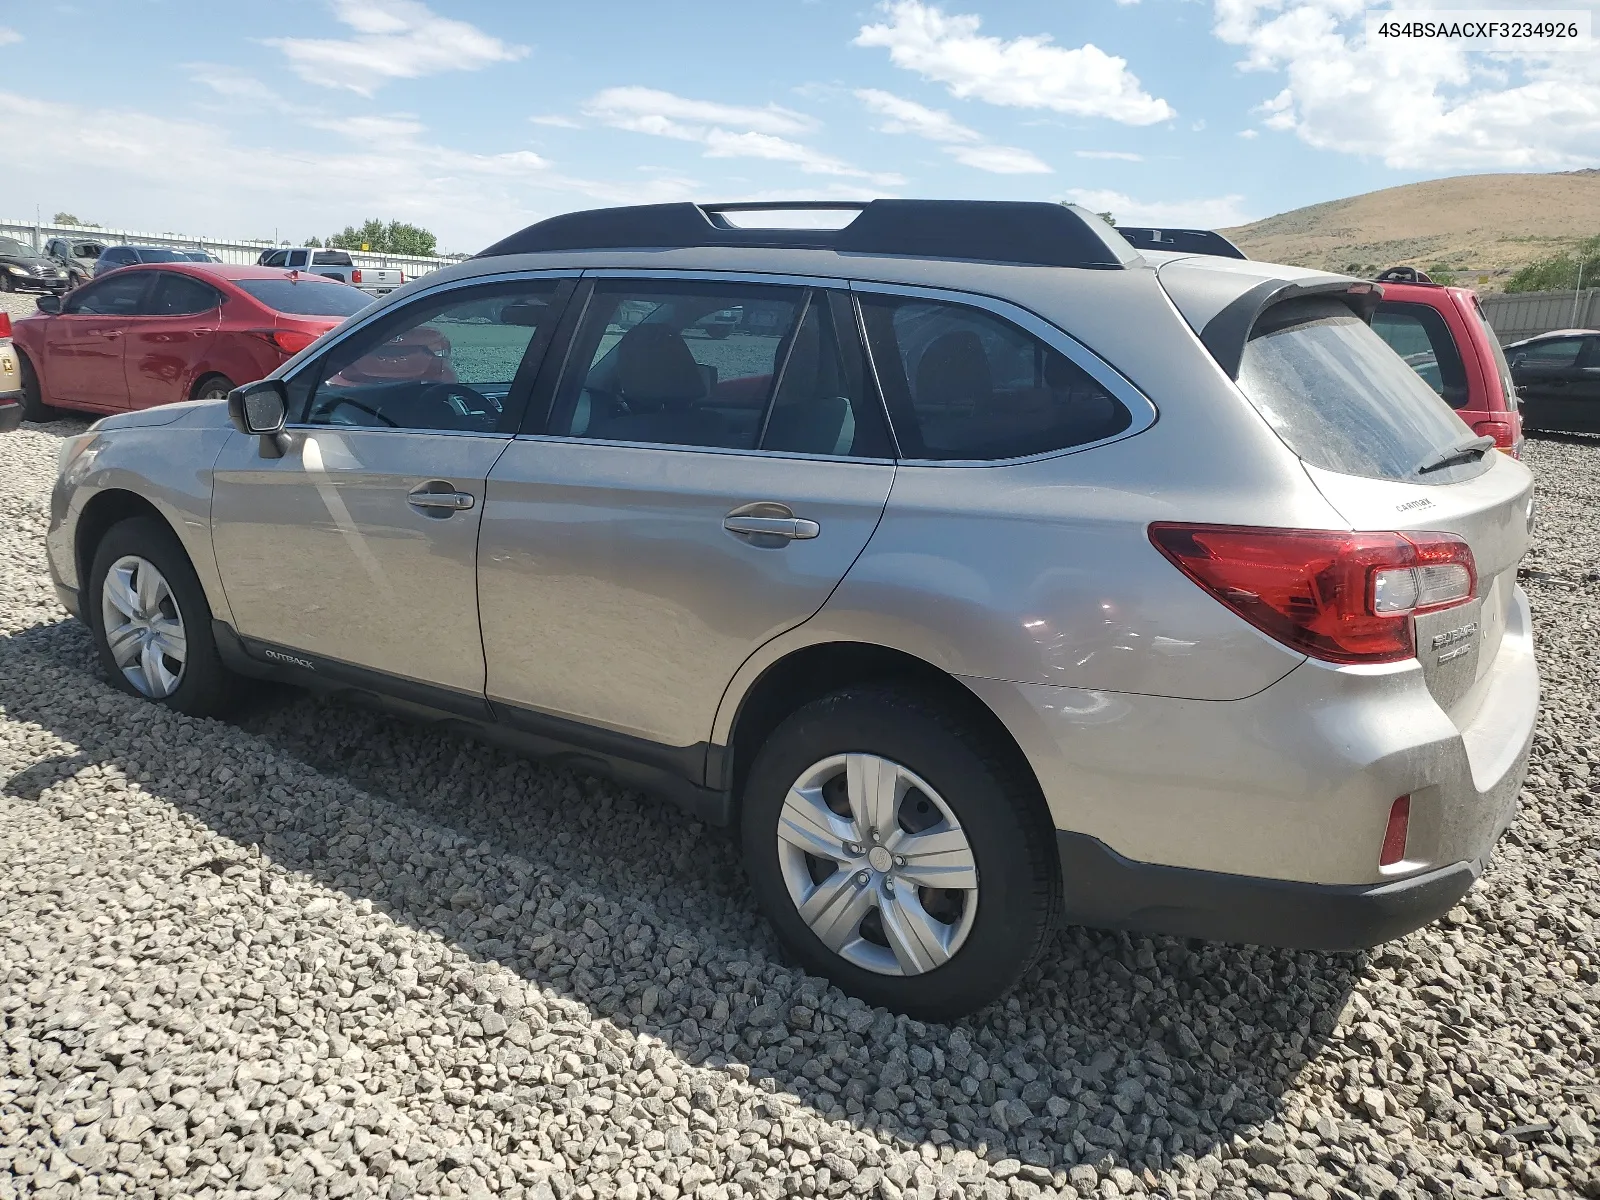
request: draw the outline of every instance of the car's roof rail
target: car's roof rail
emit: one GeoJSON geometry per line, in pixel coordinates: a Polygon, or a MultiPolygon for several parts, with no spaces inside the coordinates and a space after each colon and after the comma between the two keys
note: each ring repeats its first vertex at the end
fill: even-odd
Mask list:
{"type": "Polygon", "coordinates": [[[1228,239],[1211,230],[1167,227],[1119,226],[1116,230],[1137,249],[1199,254],[1247,260],[1248,256],[1228,239]]]}
{"type": "Polygon", "coordinates": [[[1139,261],[1137,252],[1099,217],[1075,205],[1038,202],[879,199],[865,202],[815,201],[715,204],[672,203],[580,211],[554,217],[525,228],[482,251],[477,258],[539,252],[700,247],[799,248],[826,249],[844,253],[972,260],[1019,265],[1119,270],[1139,261]],[[858,215],[838,229],[743,227],[727,219],[730,213],[797,211],[855,211],[858,215]]]}

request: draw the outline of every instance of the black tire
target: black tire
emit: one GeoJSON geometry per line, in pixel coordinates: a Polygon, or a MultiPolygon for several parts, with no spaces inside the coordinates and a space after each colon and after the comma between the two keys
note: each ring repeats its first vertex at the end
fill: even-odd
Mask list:
{"type": "Polygon", "coordinates": [[[1051,821],[1033,778],[957,713],[890,686],[859,686],[835,693],[797,710],[776,729],[758,753],[746,785],[741,816],[744,859],[754,893],[784,946],[807,971],[828,978],[849,994],[920,1019],[949,1020],[975,1011],[1006,993],[1039,957],[1053,932],[1061,902],[1060,870],[1051,821]],[[909,769],[942,797],[966,835],[977,870],[976,914],[966,938],[945,963],[919,974],[895,976],[860,967],[831,950],[801,917],[784,880],[777,839],[778,824],[789,789],[814,763],[848,752],[872,753],[909,769]]]}
{"type": "Polygon", "coordinates": [[[202,588],[183,547],[169,526],[157,518],[140,516],[126,519],[110,527],[96,548],[82,597],[83,611],[88,620],[103,669],[112,685],[130,694],[140,696],[193,716],[218,716],[228,711],[236,701],[240,680],[222,664],[212,632],[212,614],[202,588]],[[187,658],[176,689],[162,699],[145,696],[123,673],[108,646],[102,611],[103,580],[118,559],[135,554],[155,566],[168,583],[183,623],[187,658]]]}
{"type": "Polygon", "coordinates": [[[237,386],[225,376],[218,374],[212,374],[201,379],[194,387],[191,398],[195,399],[214,398],[223,398],[237,386]]]}
{"type": "Polygon", "coordinates": [[[19,352],[18,356],[23,395],[22,406],[24,420],[36,422],[45,422],[53,420],[62,415],[58,410],[44,403],[40,383],[35,370],[27,355],[19,352]]]}
{"type": "Polygon", "coordinates": [[[0,269],[0,292],[10,293],[14,290],[14,286],[8,272],[0,269]]]}

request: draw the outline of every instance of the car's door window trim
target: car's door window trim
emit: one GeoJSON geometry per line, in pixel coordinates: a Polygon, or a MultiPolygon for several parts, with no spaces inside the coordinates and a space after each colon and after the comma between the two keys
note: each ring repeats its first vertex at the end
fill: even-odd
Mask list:
{"type": "Polygon", "coordinates": [[[573,298],[573,287],[564,286],[569,280],[575,285],[581,273],[577,270],[562,269],[546,271],[512,271],[455,279],[409,294],[401,302],[383,304],[377,311],[361,317],[334,342],[320,349],[315,357],[292,363],[277,377],[283,380],[291,396],[291,411],[305,411],[321,378],[322,367],[331,353],[378,322],[388,320],[451,291],[472,287],[553,281],[556,285],[550,304],[557,318],[548,324],[549,334],[541,327],[530,340],[509,391],[499,428],[492,431],[436,429],[432,430],[398,429],[386,426],[312,424],[301,420],[286,422],[286,429],[317,431],[337,430],[354,432],[421,433],[455,436],[505,438],[514,434],[524,420],[528,399],[538,378],[536,374],[556,343],[555,333],[562,327],[573,298]],[[303,396],[295,395],[297,386],[309,379],[310,385],[303,396]]]}
{"type": "MultiPolygon", "coordinates": [[[[1016,326],[1064,356],[1093,379],[1130,412],[1130,424],[1117,433],[1101,439],[1033,454],[1001,459],[904,459],[902,450],[902,462],[913,462],[920,467],[991,467],[1031,462],[1079,453],[1117,442],[1141,433],[1155,423],[1159,414],[1154,404],[1119,371],[1065,331],[1032,312],[1013,303],[979,293],[940,288],[853,280],[848,287],[853,296],[878,295],[931,301],[979,309],[1016,326]]],[[[876,383],[881,376],[870,339],[865,337],[865,324],[857,302],[857,318],[868,361],[876,383]]],[[[898,446],[899,433],[894,434],[898,446]]]]}

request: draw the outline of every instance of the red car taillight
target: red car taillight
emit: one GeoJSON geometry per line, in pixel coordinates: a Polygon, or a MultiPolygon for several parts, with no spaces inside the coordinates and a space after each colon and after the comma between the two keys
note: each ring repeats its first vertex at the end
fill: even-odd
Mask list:
{"type": "Polygon", "coordinates": [[[1474,433],[1480,436],[1493,436],[1497,448],[1515,453],[1515,435],[1511,422],[1487,420],[1475,423],[1472,428],[1474,433]]]}
{"type": "Polygon", "coordinates": [[[261,329],[248,331],[253,335],[266,341],[285,354],[292,355],[307,347],[319,337],[321,333],[294,329],[261,329]]]}
{"type": "Polygon", "coordinates": [[[1410,795],[1403,795],[1393,802],[1380,851],[1379,866],[1395,865],[1404,859],[1408,836],[1410,795]]]}
{"type": "Polygon", "coordinates": [[[363,279],[361,268],[353,268],[351,275],[351,284],[356,285],[362,284],[363,279]]]}
{"type": "Polygon", "coordinates": [[[0,338],[10,338],[12,334],[11,320],[8,312],[0,309],[0,338]]]}
{"type": "Polygon", "coordinates": [[[1445,533],[1351,532],[1161,523],[1150,525],[1150,541],[1184,573],[1231,610],[1277,640],[1314,657],[1336,663],[1374,663],[1398,661],[1415,656],[1415,642],[1411,616],[1468,602],[1475,596],[1476,576],[1472,551],[1461,538],[1445,533]]]}

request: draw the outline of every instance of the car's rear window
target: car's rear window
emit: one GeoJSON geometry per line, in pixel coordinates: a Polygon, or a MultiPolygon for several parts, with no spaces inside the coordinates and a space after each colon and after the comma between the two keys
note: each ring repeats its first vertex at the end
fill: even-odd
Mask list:
{"type": "Polygon", "coordinates": [[[1345,305],[1335,300],[1312,298],[1276,305],[1262,316],[1246,345],[1238,380],[1241,390],[1293,452],[1309,464],[1344,474],[1409,482],[1446,483],[1468,478],[1488,468],[1485,457],[1419,473],[1419,467],[1431,457],[1473,437],[1470,429],[1409,365],[1345,305]]]}
{"type": "Polygon", "coordinates": [[[312,253],[312,265],[353,266],[350,254],[342,251],[321,251],[312,253]]]}
{"type": "Polygon", "coordinates": [[[1468,403],[1469,395],[1465,366],[1446,320],[1440,312],[1424,304],[1383,301],[1373,316],[1372,329],[1387,343],[1417,372],[1435,393],[1441,395],[1452,408],[1460,409],[1468,403]]]}
{"type": "Polygon", "coordinates": [[[279,312],[292,315],[345,317],[354,314],[373,302],[371,297],[358,289],[341,283],[285,279],[245,279],[236,281],[239,287],[266,306],[279,312]]]}
{"type": "Polygon", "coordinates": [[[189,261],[187,254],[182,252],[162,248],[142,247],[136,247],[136,251],[139,261],[148,263],[182,261],[189,261]]]}

